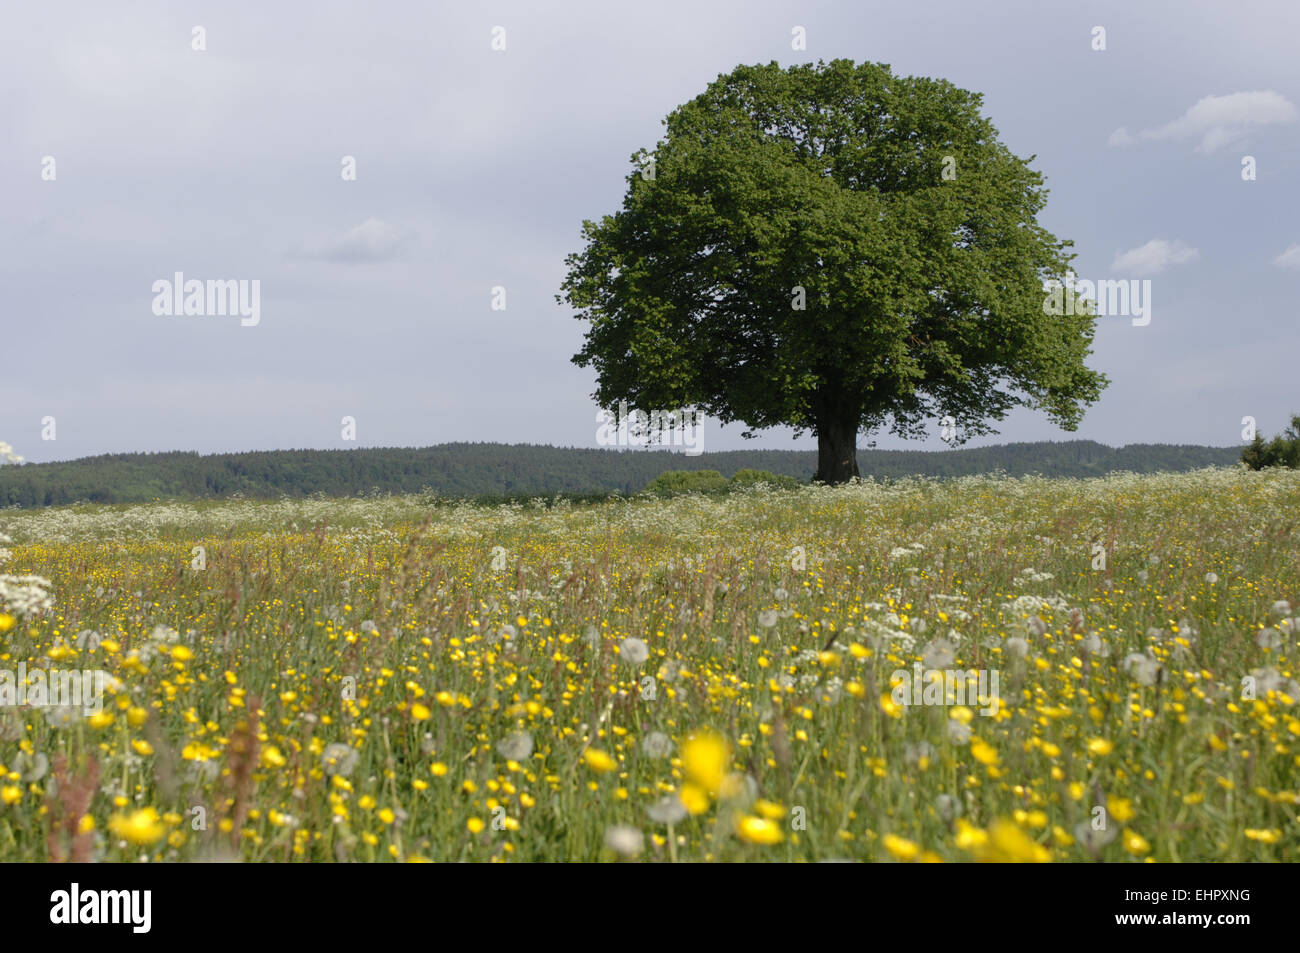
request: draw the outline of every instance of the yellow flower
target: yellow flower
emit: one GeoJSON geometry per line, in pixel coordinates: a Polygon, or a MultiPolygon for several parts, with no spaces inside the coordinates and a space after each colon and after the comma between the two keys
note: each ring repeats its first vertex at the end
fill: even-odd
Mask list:
{"type": "Polygon", "coordinates": [[[921,847],[914,842],[888,832],[882,838],[882,844],[893,857],[901,861],[911,861],[917,858],[921,853],[921,847]]]}
{"type": "Polygon", "coordinates": [[[15,626],[16,620],[13,615],[5,613],[0,613],[0,633],[7,632],[15,626]]]}
{"type": "Polygon", "coordinates": [[[1107,807],[1111,816],[1117,821],[1121,823],[1125,823],[1133,818],[1136,814],[1131,799],[1110,797],[1107,802],[1107,807]]]}
{"type": "Polygon", "coordinates": [[[286,764],[286,758],[276,746],[271,745],[262,750],[261,761],[265,766],[275,768],[281,767],[286,764]]]}
{"type": "Polygon", "coordinates": [[[467,822],[467,827],[470,832],[476,834],[480,833],[484,828],[484,823],[479,817],[470,817],[467,822]]]}
{"type": "Polygon", "coordinates": [[[1150,852],[1151,846],[1149,842],[1138,833],[1127,828],[1123,831],[1122,838],[1122,842],[1125,849],[1132,854],[1137,855],[1142,855],[1150,852]]]}
{"type": "Polygon", "coordinates": [[[431,714],[431,710],[427,705],[417,702],[412,705],[410,710],[412,718],[416,721],[423,721],[428,719],[431,714]]]}
{"type": "Polygon", "coordinates": [[[91,815],[87,814],[81,817],[77,826],[78,833],[83,834],[91,833],[95,828],[95,820],[91,815]]]}
{"type": "Polygon", "coordinates": [[[730,766],[731,755],[729,743],[718,734],[705,731],[690,737],[682,746],[682,761],[684,770],[688,779],[711,794],[719,793],[730,766]]]}
{"type": "Polygon", "coordinates": [[[148,742],[142,739],[136,739],[131,742],[132,749],[138,754],[146,757],[152,755],[154,750],[148,742]]]}
{"type": "Polygon", "coordinates": [[[156,809],[150,807],[135,811],[128,815],[114,814],[108,821],[109,830],[117,837],[137,846],[148,846],[162,839],[166,833],[166,826],[162,822],[156,809]]]}
{"type": "Polygon", "coordinates": [[[392,824],[396,817],[395,812],[389,808],[383,808],[377,812],[377,816],[384,824],[392,824]]]}
{"type": "Polygon", "coordinates": [[[617,769],[617,762],[609,754],[597,749],[587,749],[583,755],[583,759],[589,768],[600,773],[606,773],[617,769]]]}
{"type": "Polygon", "coordinates": [[[682,787],[679,793],[679,799],[688,812],[693,815],[703,814],[709,809],[710,803],[709,795],[703,788],[687,782],[682,787]]]}
{"type": "Polygon", "coordinates": [[[1013,812],[1013,818],[1017,823],[1030,828],[1039,829],[1046,827],[1048,822],[1048,818],[1046,813],[1040,810],[1032,811],[1027,811],[1018,809],[1013,812]]]}
{"type": "Polygon", "coordinates": [[[437,777],[445,776],[448,772],[448,768],[446,764],[440,762],[436,762],[430,765],[430,770],[433,775],[437,777]]]}
{"type": "Polygon", "coordinates": [[[1245,829],[1244,834],[1249,839],[1268,844],[1276,843],[1281,838],[1281,831],[1276,829],[1245,829]]]}
{"type": "Polygon", "coordinates": [[[989,828],[986,841],[974,849],[975,860],[986,863],[1022,863],[1033,862],[1037,863],[1050,862],[1051,855],[1049,850],[1032,839],[1017,825],[1012,821],[1000,819],[994,822],[989,828]]]}
{"type": "Polygon", "coordinates": [[[750,815],[740,815],[736,822],[736,834],[747,843],[762,845],[772,845],[780,842],[784,838],[780,827],[774,821],[750,815]]]}
{"type": "Polygon", "coordinates": [[[957,834],[954,842],[957,847],[964,850],[974,850],[988,844],[988,833],[963,819],[957,819],[957,834]]]}
{"type": "Polygon", "coordinates": [[[972,742],[970,748],[973,757],[982,764],[991,766],[998,763],[998,753],[993,747],[982,741],[977,739],[972,742]]]}
{"type": "Polygon", "coordinates": [[[22,789],[14,784],[0,788],[0,800],[6,805],[11,805],[16,803],[22,799],[22,789]]]}
{"type": "Polygon", "coordinates": [[[1096,756],[1103,756],[1107,755],[1113,751],[1114,746],[1113,742],[1101,737],[1097,737],[1087,740],[1087,750],[1092,754],[1096,756]]]}
{"type": "Polygon", "coordinates": [[[765,799],[760,799],[755,802],[754,807],[761,816],[770,820],[778,820],[783,819],[786,815],[786,809],[781,805],[765,799]]]}

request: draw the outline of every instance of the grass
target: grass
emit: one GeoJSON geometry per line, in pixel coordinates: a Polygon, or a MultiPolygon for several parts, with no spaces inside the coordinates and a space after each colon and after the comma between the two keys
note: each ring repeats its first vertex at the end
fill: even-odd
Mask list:
{"type": "Polygon", "coordinates": [[[1300,841],[1298,636],[1291,606],[1300,604],[1300,473],[1206,470],[1176,475],[1118,475],[1090,480],[981,478],[630,499],[470,505],[416,496],[76,507],[0,514],[0,529],[13,537],[5,572],[45,576],[55,605],[41,613],[0,612],[0,668],[105,670],[110,683],[100,715],[0,707],[0,859],[190,860],[235,855],[247,860],[824,860],[1295,860],[1300,841]],[[912,704],[893,683],[921,668],[997,674],[998,699],[912,704]]]}

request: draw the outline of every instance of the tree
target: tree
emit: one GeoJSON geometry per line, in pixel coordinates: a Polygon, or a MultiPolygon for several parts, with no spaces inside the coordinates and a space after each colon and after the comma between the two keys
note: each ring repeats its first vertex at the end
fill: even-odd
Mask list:
{"type": "Polygon", "coordinates": [[[1257,431],[1252,442],[1242,452],[1241,459],[1250,469],[1257,470],[1272,467],[1300,468],[1300,415],[1296,415],[1291,418],[1291,424],[1282,433],[1266,443],[1257,431]]]}
{"type": "Polygon", "coordinates": [[[560,296],[590,327],[574,363],[597,370],[596,401],[604,408],[624,399],[640,409],[690,407],[753,431],[782,424],[818,435],[818,481],[843,482],[857,475],[856,435],[885,427],[901,437],[920,437],[927,424],[949,415],[956,442],[995,431],[988,425],[1019,405],[1043,410],[1064,429],[1072,430],[1108,381],[1085,366],[1096,319],[1087,303],[1048,315],[1044,281],[1065,279],[1073,254],[1035,221],[1046,200],[1042,177],[1009,151],[980,110],[982,97],[940,80],[893,76],[887,66],[838,60],[782,70],[778,65],[740,67],[667,116],[664,136],[653,151],[635,154],[621,210],[583,225],[584,251],[569,256],[560,296]]]}

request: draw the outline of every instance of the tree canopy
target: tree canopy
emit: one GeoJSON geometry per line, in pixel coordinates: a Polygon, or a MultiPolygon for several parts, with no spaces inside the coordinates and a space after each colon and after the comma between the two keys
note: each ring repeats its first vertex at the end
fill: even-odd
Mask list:
{"type": "Polygon", "coordinates": [[[1064,279],[1073,255],[1035,220],[1048,196],[1041,176],[1009,151],[980,110],[982,97],[941,80],[893,75],[888,66],[835,61],[782,69],[778,64],[739,67],[666,117],[664,136],[653,151],[635,154],[621,210],[582,225],[585,248],[567,259],[568,272],[558,297],[590,325],[575,364],[597,371],[596,401],[604,408],[623,400],[640,408],[693,407],[725,423],[742,421],[748,433],[780,425],[818,434],[818,479],[838,483],[857,475],[856,437],[885,428],[902,437],[918,437],[937,419],[950,416],[956,442],[994,431],[991,424],[1019,405],[1042,410],[1064,429],[1072,431],[1107,380],[1086,366],[1096,319],[1085,306],[1061,316],[1044,313],[1044,281],[1064,279]]]}

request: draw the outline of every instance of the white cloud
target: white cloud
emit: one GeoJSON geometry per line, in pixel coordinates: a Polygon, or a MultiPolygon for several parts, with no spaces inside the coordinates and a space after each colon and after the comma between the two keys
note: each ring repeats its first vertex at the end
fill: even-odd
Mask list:
{"type": "Polygon", "coordinates": [[[1188,109],[1183,116],[1161,126],[1141,131],[1140,137],[1153,140],[1183,140],[1200,138],[1195,151],[1212,152],[1224,146],[1238,141],[1253,127],[1294,122],[1298,116],[1296,107],[1283,95],[1272,90],[1206,96],[1188,109]]]}
{"type": "Polygon", "coordinates": [[[308,258],[329,261],[355,263],[390,261],[400,256],[410,237],[409,233],[399,226],[372,217],[344,233],[308,241],[303,248],[303,255],[308,258]]]}
{"type": "Polygon", "coordinates": [[[1199,257],[1199,251],[1176,240],[1172,242],[1161,239],[1154,239],[1143,245],[1117,254],[1111,266],[1113,270],[1141,274],[1157,274],[1169,266],[1183,264],[1199,257]]]}
{"type": "Polygon", "coordinates": [[[1120,127],[1112,132],[1107,141],[1108,146],[1123,146],[1128,145],[1135,141],[1134,137],[1128,132],[1126,128],[1120,127]]]}
{"type": "Polygon", "coordinates": [[[1291,246],[1275,258],[1273,260],[1273,264],[1280,267],[1300,269],[1300,244],[1296,244],[1291,246]]]}

